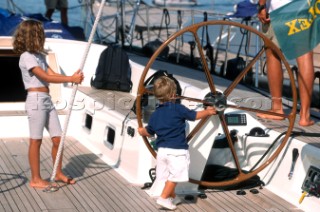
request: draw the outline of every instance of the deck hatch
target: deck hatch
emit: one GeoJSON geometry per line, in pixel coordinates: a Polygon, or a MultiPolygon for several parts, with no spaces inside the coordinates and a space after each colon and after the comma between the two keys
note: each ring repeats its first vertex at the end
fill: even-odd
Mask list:
{"type": "Polygon", "coordinates": [[[91,131],[93,118],[91,114],[86,113],[85,115],[84,124],[84,128],[85,128],[90,131],[91,131]]]}
{"type": "Polygon", "coordinates": [[[112,126],[106,126],[104,134],[103,142],[105,146],[106,146],[110,149],[112,150],[114,146],[115,134],[115,128],[112,126]]]}

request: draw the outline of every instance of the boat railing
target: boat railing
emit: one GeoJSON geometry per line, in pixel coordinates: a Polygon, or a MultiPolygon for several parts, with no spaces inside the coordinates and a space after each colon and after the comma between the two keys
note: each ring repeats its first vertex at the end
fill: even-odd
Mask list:
{"type": "MultiPolygon", "coordinates": [[[[144,4],[140,4],[139,0],[135,1],[120,1],[115,5],[107,4],[105,15],[102,15],[101,20],[109,19],[109,24],[103,24],[98,33],[99,40],[96,42],[103,43],[117,43],[121,42],[122,45],[131,46],[138,48],[143,48],[144,45],[157,39],[164,41],[172,34],[187,26],[206,20],[226,20],[238,22],[243,22],[244,18],[246,18],[246,23],[259,30],[260,24],[255,17],[232,16],[213,11],[198,10],[191,7],[182,8],[174,7],[156,7],[144,4]],[[115,23],[115,29],[111,29],[110,25],[115,23]]],[[[229,40],[225,43],[221,42],[221,36],[227,36],[230,40],[234,37],[229,33],[236,33],[231,29],[221,29],[220,34],[216,37],[210,39],[213,41],[210,45],[219,52],[223,52],[236,53],[235,48],[230,48],[229,44],[229,40]]],[[[178,52],[178,54],[191,54],[192,46],[192,38],[185,37],[178,40],[171,46],[174,52],[178,52]],[[189,48],[182,48],[183,43],[189,44],[189,48]]],[[[254,56],[254,52],[249,52],[244,56],[249,57],[254,56]]],[[[260,50],[258,41],[253,41],[257,47],[256,51],[260,50]]],[[[224,54],[224,64],[228,59],[228,55],[224,54]]],[[[255,83],[257,86],[258,82],[255,83]]]]}

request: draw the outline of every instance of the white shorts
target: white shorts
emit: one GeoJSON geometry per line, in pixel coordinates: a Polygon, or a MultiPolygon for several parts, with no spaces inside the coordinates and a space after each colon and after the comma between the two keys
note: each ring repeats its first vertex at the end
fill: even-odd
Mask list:
{"type": "Polygon", "coordinates": [[[182,149],[160,148],[159,149],[157,155],[156,178],[161,181],[168,181],[166,180],[173,182],[185,182],[189,181],[189,171],[190,157],[189,150],[182,149]]]}
{"type": "Polygon", "coordinates": [[[68,0],[45,0],[45,4],[47,9],[55,9],[68,8],[68,0]]]}
{"type": "Polygon", "coordinates": [[[31,139],[42,139],[43,135],[43,132],[46,127],[51,137],[57,137],[61,136],[62,132],[60,123],[57,112],[52,102],[49,94],[42,92],[28,92],[28,93],[25,105],[28,117],[29,123],[29,130],[31,139]]]}

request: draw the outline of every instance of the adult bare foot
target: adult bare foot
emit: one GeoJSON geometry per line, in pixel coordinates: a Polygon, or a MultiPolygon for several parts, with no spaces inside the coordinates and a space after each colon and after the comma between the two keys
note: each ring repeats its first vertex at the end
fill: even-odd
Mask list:
{"type": "MultiPolygon", "coordinates": [[[[277,120],[284,120],[284,117],[273,115],[261,113],[257,113],[256,115],[260,118],[266,119],[277,120]]],[[[272,112],[280,114],[284,114],[283,110],[270,110],[270,112],[272,112]]]]}
{"type": "Polygon", "coordinates": [[[76,179],[75,181],[72,177],[62,174],[57,174],[55,178],[55,181],[60,182],[62,182],[68,184],[74,184],[76,183],[76,179]]]}
{"type": "Polygon", "coordinates": [[[305,127],[314,125],[315,122],[314,121],[309,119],[309,120],[300,119],[299,124],[301,126],[305,127]]]}

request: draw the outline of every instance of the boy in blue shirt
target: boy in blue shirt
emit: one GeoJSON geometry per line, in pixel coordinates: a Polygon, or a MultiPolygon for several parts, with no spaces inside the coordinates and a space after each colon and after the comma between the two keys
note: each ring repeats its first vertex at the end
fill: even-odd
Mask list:
{"type": "Polygon", "coordinates": [[[164,188],[160,196],[157,200],[157,204],[158,204],[165,208],[172,210],[176,209],[176,204],[181,202],[175,194],[175,188],[178,182],[187,182],[189,179],[189,171],[190,157],[188,148],[189,148],[186,138],[186,134],[185,130],[186,126],[186,120],[190,120],[192,121],[216,114],[214,107],[207,107],[206,110],[198,111],[191,110],[183,105],[175,103],[176,85],[174,81],[168,77],[164,76],[157,79],[154,84],[154,96],[160,101],[159,105],[151,116],[147,126],[143,128],[138,129],[139,134],[143,136],[150,136],[157,135],[156,145],[158,149],[157,158],[156,175],[157,179],[165,179],[166,181],[164,188]]]}

